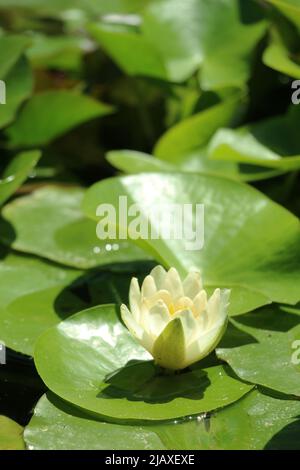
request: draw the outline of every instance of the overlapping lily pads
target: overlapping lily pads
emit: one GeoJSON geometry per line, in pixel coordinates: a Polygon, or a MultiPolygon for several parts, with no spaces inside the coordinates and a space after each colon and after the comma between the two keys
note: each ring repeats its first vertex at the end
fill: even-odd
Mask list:
{"type": "Polygon", "coordinates": [[[250,56],[256,44],[264,32],[266,26],[259,11],[254,4],[245,0],[244,15],[249,18],[248,22],[241,21],[239,10],[240,6],[238,1],[228,0],[221,2],[214,0],[208,3],[204,0],[186,0],[184,4],[177,0],[149,2],[141,16],[141,24],[136,27],[129,27],[125,25],[108,25],[102,22],[91,26],[91,32],[101,45],[120,67],[130,74],[148,76],[178,82],[184,81],[201,67],[200,83],[204,89],[214,89],[230,86],[243,87],[249,75],[250,69],[250,56]],[[218,29],[218,36],[214,33],[218,29]]]}
{"type": "Polygon", "coordinates": [[[98,450],[102,449],[119,450],[158,450],[162,449],[179,450],[221,450],[296,449],[300,448],[298,437],[300,425],[300,401],[283,398],[275,398],[256,391],[253,391],[237,402],[211,415],[201,416],[197,419],[173,423],[125,425],[108,423],[93,419],[85,413],[67,404],[54,395],[49,393],[41,399],[36,408],[32,420],[26,428],[24,437],[29,450],[74,450],[79,448],[87,450],[98,450]]]}
{"type": "MultiPolygon", "coordinates": [[[[258,343],[250,344],[230,349],[218,349],[217,352],[218,357],[226,361],[240,378],[248,382],[255,383],[263,386],[286,394],[300,397],[300,328],[299,325],[286,332],[277,332],[265,331],[264,333],[260,332],[258,338],[258,343]]],[[[249,328],[251,334],[255,336],[255,328],[249,328]]]]}
{"type": "Polygon", "coordinates": [[[121,303],[127,301],[130,278],[127,270],[139,277],[145,271],[150,269],[148,265],[137,263],[115,266],[115,272],[99,271],[90,271],[86,272],[61,266],[36,258],[13,254],[3,255],[4,259],[0,263],[0,294],[2,299],[0,309],[0,338],[9,348],[32,357],[36,340],[45,331],[70,315],[88,307],[104,303],[114,302],[121,303]]]}
{"type": "Polygon", "coordinates": [[[95,223],[84,216],[80,208],[84,192],[81,188],[74,187],[70,188],[62,188],[53,186],[44,188],[36,191],[32,194],[14,201],[3,209],[0,224],[0,237],[1,241],[17,250],[27,253],[34,254],[62,264],[80,269],[87,269],[102,265],[147,259],[148,255],[128,241],[108,240],[101,240],[97,238],[95,223]]]}
{"type": "Polygon", "coordinates": [[[144,246],[167,266],[175,266],[181,273],[185,273],[192,267],[200,268],[206,287],[232,287],[232,296],[239,295],[240,299],[239,309],[235,308],[232,298],[231,313],[236,314],[251,310],[272,300],[294,304],[300,299],[298,286],[300,277],[299,263],[300,255],[299,243],[300,237],[299,220],[290,213],[254,189],[224,178],[200,175],[154,173],[150,174],[109,179],[95,185],[88,190],[84,200],[84,211],[94,219],[99,201],[110,203],[118,208],[120,195],[128,196],[128,203],[138,203],[144,217],[149,218],[158,235],[162,233],[165,209],[169,203],[189,204],[205,204],[205,242],[202,250],[188,250],[184,237],[179,240],[150,239],[142,241],[144,246]],[[155,206],[155,217],[149,211],[155,206]]]}
{"type": "Polygon", "coordinates": [[[0,416],[0,450],[24,450],[25,446],[22,435],[23,433],[23,428],[19,425],[7,417],[4,416],[0,416]]]}
{"type": "Polygon", "coordinates": [[[223,366],[217,365],[203,369],[197,368],[182,374],[171,376],[162,375],[159,369],[155,367],[148,352],[137,343],[120,321],[117,307],[110,305],[93,308],[75,315],[49,330],[38,340],[34,356],[37,370],[48,387],[60,397],[93,415],[105,417],[114,420],[166,420],[210,411],[224,406],[237,400],[251,389],[250,386],[231,377],[223,366]]]}

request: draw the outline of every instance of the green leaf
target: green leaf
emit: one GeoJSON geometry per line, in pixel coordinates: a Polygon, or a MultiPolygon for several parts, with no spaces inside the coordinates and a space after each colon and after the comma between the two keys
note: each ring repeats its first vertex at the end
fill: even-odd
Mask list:
{"type": "Polygon", "coordinates": [[[224,129],[219,130],[211,141],[210,148],[210,157],[213,159],[244,163],[255,165],[259,165],[284,171],[292,171],[300,168],[300,147],[297,133],[300,109],[296,106],[292,106],[286,115],[273,117],[263,121],[236,130],[224,129]]]}
{"type": "Polygon", "coordinates": [[[17,155],[12,159],[2,175],[2,179],[0,179],[0,204],[3,204],[22,184],[27,178],[41,157],[41,153],[38,151],[33,151],[29,152],[24,152],[17,155]]]}
{"type": "Polygon", "coordinates": [[[284,45],[278,42],[273,41],[265,50],[263,56],[263,60],[264,64],[271,68],[289,76],[296,78],[300,78],[300,65],[292,59],[291,55],[284,45]]]}
{"type": "Polygon", "coordinates": [[[154,154],[161,159],[173,163],[177,163],[178,157],[206,146],[213,135],[219,128],[230,124],[233,119],[239,105],[239,100],[236,96],[189,117],[185,119],[169,129],[159,140],[154,149],[154,154]]]}
{"type": "Polygon", "coordinates": [[[300,27],[300,4],[299,0],[266,0],[273,5],[289,19],[293,22],[299,27],[300,27]]]}
{"type": "Polygon", "coordinates": [[[286,449],[284,450],[300,449],[299,441],[297,437],[300,427],[300,422],[299,418],[300,406],[299,401],[295,400],[290,400],[285,397],[277,398],[263,394],[257,391],[251,391],[247,396],[230,406],[213,415],[210,419],[208,424],[204,422],[201,426],[199,430],[201,444],[199,448],[209,449],[242,450],[260,450],[264,449],[273,450],[286,449]]]}
{"type": "MultiPolygon", "coordinates": [[[[270,300],[294,304],[300,299],[298,285],[300,277],[299,262],[300,256],[299,243],[300,237],[299,220],[290,213],[253,188],[224,178],[209,176],[178,173],[169,174],[165,173],[147,174],[108,179],[94,185],[87,191],[83,204],[85,214],[96,220],[96,212],[99,202],[112,204],[117,210],[119,206],[119,195],[128,196],[128,207],[132,203],[138,203],[141,211],[145,218],[150,218],[150,224],[158,234],[158,239],[139,240],[141,245],[167,266],[175,266],[183,276],[190,268],[195,267],[201,271],[206,287],[230,287],[234,296],[240,291],[238,306],[231,303],[231,314],[238,314],[254,308],[266,303],[270,300]],[[162,236],[166,221],[165,211],[168,204],[192,204],[195,212],[195,204],[204,204],[205,210],[204,236],[205,242],[202,250],[189,250],[184,235],[180,240],[166,239],[162,236]],[[155,214],[150,212],[155,206],[155,214]]],[[[201,222],[197,232],[198,237],[203,226],[201,222]]],[[[128,216],[128,224],[133,220],[128,216]]]]}
{"type": "Polygon", "coordinates": [[[22,435],[23,433],[23,428],[19,425],[10,419],[4,416],[0,416],[0,450],[23,450],[25,447],[22,435]]]}
{"type": "Polygon", "coordinates": [[[15,147],[22,146],[30,147],[44,145],[57,138],[73,128],[85,122],[107,114],[111,112],[111,108],[86,96],[78,94],[72,91],[60,90],[62,91],[51,91],[53,90],[34,95],[25,105],[16,121],[7,131],[7,135],[10,140],[10,145],[15,147]]]}
{"type": "Polygon", "coordinates": [[[142,30],[146,38],[153,44],[165,63],[169,79],[173,81],[184,81],[196,71],[201,66],[200,82],[203,89],[215,89],[230,86],[243,87],[249,75],[249,60],[251,52],[264,32],[265,24],[261,21],[253,22],[249,21],[250,14],[256,10],[252,2],[244,0],[243,13],[248,20],[241,22],[240,2],[233,0],[212,0],[208,2],[204,0],[186,0],[183,4],[182,0],[159,0],[150,4],[143,16],[142,30]]]}
{"type": "Polygon", "coordinates": [[[109,240],[107,241],[98,239],[96,232],[96,224],[84,216],[80,208],[84,192],[81,188],[62,188],[49,186],[36,191],[31,195],[20,198],[5,206],[2,212],[2,220],[0,220],[0,240],[4,243],[19,251],[37,255],[65,265],[81,269],[87,269],[98,266],[147,259],[147,254],[128,241],[109,240]]]}
{"type": "Polygon", "coordinates": [[[31,258],[23,256],[10,255],[0,262],[0,296],[1,300],[0,315],[0,338],[9,348],[32,357],[35,343],[38,337],[49,328],[57,324],[63,319],[79,311],[98,304],[115,302],[119,303],[126,302],[128,298],[129,284],[131,278],[126,270],[138,277],[143,273],[151,269],[148,265],[132,264],[119,269],[115,266],[113,271],[84,272],[61,267],[43,261],[37,258],[31,258]]]}
{"type": "Polygon", "coordinates": [[[158,54],[149,41],[143,36],[129,29],[119,28],[102,24],[93,24],[88,28],[93,37],[121,68],[131,75],[143,75],[155,78],[167,78],[163,63],[158,54]]]}
{"type": "MultiPolygon", "coordinates": [[[[25,354],[32,354],[35,340],[44,330],[60,321],[59,311],[63,310],[56,307],[55,301],[60,293],[77,278],[81,276],[81,272],[69,269],[64,269],[38,259],[8,254],[0,262],[0,296],[1,300],[0,313],[0,338],[9,347],[25,354]]],[[[64,309],[68,310],[71,294],[65,296],[67,300],[64,309]]],[[[82,302],[78,300],[78,311],[82,306],[82,302]]]]}
{"type": "Polygon", "coordinates": [[[134,426],[129,426],[98,421],[85,414],[79,410],[58,399],[55,395],[49,393],[42,397],[35,409],[34,415],[26,429],[24,435],[28,450],[109,450],[136,450],[165,449],[165,446],[159,437],[151,427],[142,425],[134,426]],[[46,433],[41,432],[43,429],[47,429],[46,433]],[[66,437],[72,435],[72,440],[66,437]]]}
{"type": "Polygon", "coordinates": [[[22,57],[11,70],[6,77],[5,81],[6,83],[6,104],[0,106],[0,128],[7,126],[14,118],[18,109],[25,99],[26,99],[31,95],[33,88],[33,76],[32,71],[26,59],[22,57]]]}
{"type": "MultiPolygon", "coordinates": [[[[41,15],[50,14],[57,16],[62,10],[68,10],[81,9],[91,14],[123,13],[133,12],[141,8],[141,4],[140,0],[101,0],[101,3],[97,0],[51,0],[50,3],[43,0],[0,0],[0,7],[11,8],[15,7],[33,9],[37,10],[41,15]]],[[[148,1],[149,0],[143,0],[143,4],[148,1]]]]}
{"type": "Polygon", "coordinates": [[[113,166],[118,169],[124,172],[124,173],[133,174],[144,172],[164,172],[177,171],[176,167],[155,157],[145,153],[132,150],[118,150],[114,151],[110,151],[106,156],[107,161],[113,166]]]}
{"type": "MultiPolygon", "coordinates": [[[[246,24],[240,21],[239,2],[235,0],[225,0],[220,4],[219,0],[212,0],[208,3],[204,0],[185,0],[184,6],[180,0],[158,0],[145,7],[142,13],[142,20],[140,28],[109,25],[101,23],[91,25],[91,31],[93,36],[120,67],[127,73],[133,75],[142,75],[177,82],[185,81],[197,70],[202,66],[200,81],[203,89],[216,89],[229,86],[242,87],[248,78],[250,66],[249,61],[251,52],[266,29],[263,21],[246,24]]],[[[245,0],[247,4],[245,10],[255,10],[255,6],[245,0]]]]}
{"type": "Polygon", "coordinates": [[[225,176],[236,180],[247,181],[257,181],[263,179],[270,178],[282,173],[281,171],[270,169],[264,169],[261,167],[254,167],[245,169],[234,162],[216,161],[208,158],[208,150],[205,148],[189,154],[183,155],[180,158],[176,157],[176,163],[172,164],[148,154],[131,150],[110,151],[106,156],[109,163],[119,170],[127,174],[133,174],[147,172],[175,172],[182,171],[186,172],[225,176]]]}
{"type": "Polygon", "coordinates": [[[0,79],[5,79],[7,75],[17,62],[20,57],[25,50],[30,44],[30,40],[28,37],[19,35],[6,35],[0,37],[0,79]]]}
{"type": "Polygon", "coordinates": [[[111,305],[92,308],[77,314],[48,331],[40,337],[37,343],[34,356],[38,372],[50,390],[65,400],[85,410],[92,415],[105,416],[117,421],[124,420],[165,420],[209,411],[234,402],[246,393],[251,387],[230,377],[222,366],[215,366],[204,369],[197,369],[178,375],[171,376],[158,375],[148,352],[138,344],[119,320],[117,308],[111,305]]]}
{"type": "Polygon", "coordinates": [[[242,379],[248,382],[258,384],[263,386],[289,395],[300,396],[300,355],[294,346],[298,344],[298,351],[300,342],[300,330],[299,325],[286,333],[278,332],[264,331],[257,334],[255,328],[246,328],[250,333],[258,339],[259,343],[244,345],[236,348],[228,349],[218,349],[217,354],[219,358],[227,362],[238,376],[242,379]]]}
{"type": "Polygon", "coordinates": [[[34,415],[29,424],[25,429],[24,436],[28,449],[33,450],[144,450],[251,450],[270,449],[277,450],[300,449],[298,436],[300,427],[300,403],[296,400],[281,399],[265,395],[257,391],[252,391],[240,400],[211,415],[201,416],[197,419],[178,422],[131,425],[121,425],[98,421],[90,417],[82,411],[69,405],[50,393],[42,397],[35,409],[34,415]]]}
{"type": "Polygon", "coordinates": [[[48,36],[40,34],[35,34],[32,38],[32,44],[27,53],[31,63],[36,68],[50,68],[62,70],[75,70],[79,68],[81,64],[81,58],[84,51],[83,48],[83,42],[80,38],[68,36],[48,36]]]}

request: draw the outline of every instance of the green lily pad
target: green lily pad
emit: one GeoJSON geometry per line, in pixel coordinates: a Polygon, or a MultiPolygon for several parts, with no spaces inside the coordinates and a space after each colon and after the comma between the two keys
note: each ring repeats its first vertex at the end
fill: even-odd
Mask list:
{"type": "Polygon", "coordinates": [[[167,74],[163,62],[158,53],[145,37],[137,33],[131,28],[118,27],[101,23],[90,25],[89,30],[92,36],[111,57],[117,63],[119,67],[125,70],[129,75],[143,75],[159,79],[167,79],[167,74]]]}
{"type": "Polygon", "coordinates": [[[286,115],[274,117],[268,119],[236,130],[226,129],[219,130],[212,139],[209,152],[212,159],[243,163],[267,167],[285,171],[293,171],[300,168],[300,148],[297,133],[300,111],[297,106],[292,106],[286,115]]]}
{"type": "Polygon", "coordinates": [[[286,332],[287,333],[270,331],[256,331],[256,329],[247,327],[247,331],[258,338],[258,343],[245,345],[236,348],[228,349],[218,349],[217,354],[219,358],[227,362],[238,376],[242,379],[289,395],[300,396],[300,330],[299,325],[286,332]]]}
{"type": "Polygon", "coordinates": [[[158,235],[158,239],[139,240],[140,244],[161,262],[167,266],[175,266],[183,276],[190,268],[195,267],[201,271],[206,287],[226,287],[232,289],[232,295],[239,297],[239,306],[231,305],[231,313],[236,314],[252,310],[256,301],[256,308],[271,300],[279,302],[294,304],[299,301],[300,257],[300,239],[299,220],[294,216],[259,192],[250,187],[221,177],[175,173],[147,173],[147,174],[108,179],[93,186],[87,191],[83,204],[85,213],[96,220],[96,209],[100,202],[113,204],[117,210],[119,206],[119,195],[127,196],[129,205],[137,202],[144,217],[151,217],[150,222],[158,235]],[[189,250],[184,236],[179,240],[165,240],[162,236],[165,218],[165,209],[167,204],[192,204],[195,211],[195,204],[203,203],[205,208],[204,247],[200,250],[189,250]],[[154,206],[156,210],[154,216],[148,213],[154,206]]]}
{"type": "Polygon", "coordinates": [[[10,140],[10,145],[14,147],[24,146],[29,147],[46,145],[51,141],[59,137],[73,128],[87,121],[109,114],[112,110],[109,106],[96,101],[89,97],[68,90],[55,91],[51,90],[42,93],[36,94],[26,103],[16,121],[7,131],[7,136],[10,140]]]}
{"type": "Polygon", "coordinates": [[[23,428],[19,425],[10,419],[4,416],[0,416],[0,450],[24,450],[25,446],[22,435],[23,433],[23,428]]]}
{"type": "Polygon", "coordinates": [[[81,272],[76,270],[60,267],[51,263],[43,261],[37,258],[32,258],[27,256],[23,256],[10,253],[5,255],[1,253],[0,270],[0,275],[1,279],[0,286],[0,295],[1,299],[0,312],[0,317],[4,314],[5,310],[8,305],[19,297],[41,290],[67,285],[73,282],[76,277],[80,276],[81,272]]]}
{"type": "Polygon", "coordinates": [[[197,173],[224,176],[237,180],[250,182],[270,178],[282,174],[283,171],[266,168],[252,166],[251,168],[247,167],[247,172],[235,162],[219,161],[213,160],[208,158],[208,148],[203,148],[198,151],[188,154],[182,155],[180,158],[176,157],[176,163],[173,164],[155,157],[151,155],[136,151],[129,150],[111,151],[106,155],[106,158],[112,166],[127,174],[132,174],[148,172],[163,172],[168,173],[181,171],[189,173],[197,173]]]}
{"type": "MultiPolygon", "coordinates": [[[[127,301],[131,276],[126,272],[91,271],[86,273],[50,265],[40,260],[34,260],[22,257],[11,257],[0,264],[0,274],[1,286],[0,293],[2,301],[0,312],[0,338],[9,348],[27,355],[32,356],[37,338],[48,329],[69,316],[86,308],[96,305],[113,302],[120,303],[127,301]],[[23,282],[24,278],[34,280],[29,285],[23,282]],[[18,292],[15,291],[14,285],[18,285],[18,292]]],[[[138,265],[130,267],[131,274],[140,277],[144,269],[149,271],[149,266],[138,265]]]]}
{"type": "Polygon", "coordinates": [[[65,400],[85,410],[92,415],[105,416],[115,420],[166,420],[210,411],[236,401],[251,389],[251,386],[230,377],[222,366],[215,366],[204,369],[197,369],[171,377],[160,375],[148,352],[138,344],[119,320],[118,309],[112,305],[94,307],[75,315],[49,330],[40,337],[37,343],[34,355],[35,362],[38,372],[50,390],[65,400]]]}
{"type": "MultiPolygon", "coordinates": [[[[208,3],[204,0],[186,0],[184,5],[178,0],[158,0],[145,7],[142,13],[142,20],[140,28],[109,25],[102,22],[91,26],[91,33],[104,49],[125,72],[132,75],[140,75],[153,77],[174,82],[182,82],[188,78],[201,67],[200,81],[203,89],[216,89],[228,86],[243,87],[249,75],[251,52],[264,32],[266,25],[258,14],[258,21],[245,23],[240,20],[239,2],[235,0],[226,0],[221,3],[217,0],[212,0],[208,3]],[[214,33],[218,29],[218,36],[214,33]]],[[[247,17],[249,10],[258,10],[247,0],[243,1],[247,4],[244,13],[247,17]]]]}
{"type": "Polygon", "coordinates": [[[7,75],[17,62],[25,50],[30,44],[30,40],[28,37],[20,35],[5,35],[0,37],[0,79],[5,79],[7,75]]]}
{"type": "Polygon", "coordinates": [[[104,450],[135,450],[154,449],[158,450],[167,448],[151,428],[143,425],[131,426],[108,423],[95,420],[88,415],[64,402],[54,395],[49,393],[43,396],[36,406],[33,417],[25,430],[24,437],[28,450],[104,450]],[[73,439],[67,438],[70,434],[73,439]],[[40,432],[47,429],[47,432],[40,432]]]}
{"type": "Polygon", "coordinates": [[[249,20],[241,22],[240,2],[229,0],[222,1],[214,0],[208,2],[204,0],[188,0],[183,3],[179,0],[161,0],[150,3],[143,16],[144,22],[142,28],[144,35],[155,47],[163,59],[170,79],[176,81],[182,81],[189,77],[201,66],[200,82],[203,89],[215,89],[230,86],[242,87],[249,76],[249,60],[251,52],[264,32],[266,26],[263,21],[250,21],[251,14],[257,10],[251,1],[244,1],[243,15],[249,20]]]}
{"type": "Polygon", "coordinates": [[[29,97],[33,89],[33,76],[32,71],[26,59],[23,56],[9,72],[5,79],[6,87],[6,104],[0,107],[0,129],[11,123],[18,109],[25,99],[29,97]]]}
{"type": "Polygon", "coordinates": [[[33,418],[25,429],[24,438],[29,450],[108,450],[203,450],[216,449],[223,450],[300,449],[298,436],[300,427],[300,401],[275,398],[256,391],[252,391],[240,400],[211,415],[201,416],[196,419],[179,422],[126,425],[114,424],[95,420],[83,412],[69,405],[50,393],[42,397],[35,409],[33,418]]]}
{"type": "Polygon", "coordinates": [[[41,153],[38,151],[33,151],[29,152],[24,152],[17,155],[13,158],[5,169],[4,173],[2,175],[2,179],[0,179],[0,205],[4,203],[22,184],[26,180],[41,157],[41,153]]]}
{"type": "Polygon", "coordinates": [[[5,206],[2,212],[2,219],[0,223],[0,241],[22,252],[38,255],[45,258],[62,264],[80,269],[87,269],[102,265],[147,259],[148,255],[130,242],[114,240],[104,241],[97,238],[95,222],[85,217],[80,208],[84,192],[81,188],[62,188],[49,186],[36,191],[31,195],[20,198],[5,206]]]}

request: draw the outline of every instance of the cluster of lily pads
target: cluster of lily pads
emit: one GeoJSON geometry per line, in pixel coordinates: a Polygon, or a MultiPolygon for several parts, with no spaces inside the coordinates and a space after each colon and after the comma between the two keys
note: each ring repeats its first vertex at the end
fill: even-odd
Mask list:
{"type": "Polygon", "coordinates": [[[0,183],[0,342],[6,346],[6,364],[0,364],[0,449],[299,449],[300,423],[300,207],[299,190],[300,144],[299,139],[300,107],[291,101],[293,79],[300,79],[300,0],[56,0],[0,0],[0,79],[6,83],[6,105],[0,105],[1,178],[0,183]],[[122,322],[119,305],[128,303],[129,286],[133,276],[142,281],[156,264],[176,269],[183,279],[192,268],[199,270],[208,294],[218,288],[231,290],[228,327],[215,352],[177,374],[164,374],[122,322]],[[120,196],[126,196],[146,216],[152,206],[163,219],[166,204],[205,204],[205,242],[202,250],[187,252],[185,240],[165,240],[162,235],[150,240],[99,240],[96,234],[98,204],[109,203],[117,209],[120,196]]]}

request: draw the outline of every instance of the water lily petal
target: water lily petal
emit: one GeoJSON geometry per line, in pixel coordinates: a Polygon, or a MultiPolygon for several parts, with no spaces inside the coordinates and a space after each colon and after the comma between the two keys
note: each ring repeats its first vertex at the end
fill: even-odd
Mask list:
{"type": "Polygon", "coordinates": [[[159,300],[162,300],[168,308],[173,302],[173,300],[170,293],[168,291],[164,290],[161,290],[157,292],[152,296],[143,300],[143,302],[149,309],[153,307],[159,300]]]}
{"type": "Polygon", "coordinates": [[[178,299],[177,300],[175,304],[175,308],[176,312],[179,311],[181,311],[187,309],[193,310],[194,306],[193,302],[190,298],[183,296],[185,297],[181,297],[178,299]]]}
{"type": "Polygon", "coordinates": [[[186,352],[184,333],[183,327],[181,319],[177,317],[170,322],[162,332],[153,345],[153,355],[156,363],[161,366],[168,369],[175,370],[183,368],[185,363],[185,350],[186,352]]]}
{"type": "Polygon", "coordinates": [[[157,289],[154,280],[152,276],[148,275],[149,276],[146,276],[142,284],[142,286],[141,290],[142,298],[147,298],[153,296],[157,291],[157,289]]]}
{"type": "Polygon", "coordinates": [[[162,300],[159,300],[150,310],[146,318],[146,324],[145,326],[148,332],[156,339],[161,333],[171,319],[171,317],[168,308],[162,300]]]}
{"type": "Polygon", "coordinates": [[[152,269],[151,273],[150,271],[150,276],[152,276],[156,285],[157,290],[161,290],[163,288],[163,284],[167,273],[165,269],[160,265],[159,265],[152,269]]]}
{"type": "Polygon", "coordinates": [[[183,327],[185,340],[185,345],[187,346],[196,339],[199,335],[199,324],[196,320],[193,313],[190,309],[184,309],[176,314],[175,318],[177,317],[181,319],[183,327]]]}
{"type": "Polygon", "coordinates": [[[138,321],[140,316],[141,295],[139,284],[137,278],[132,278],[130,285],[129,294],[129,300],[130,310],[134,317],[136,321],[138,321]]]}
{"type": "Polygon", "coordinates": [[[230,290],[226,289],[221,289],[217,288],[214,292],[210,298],[207,303],[207,309],[209,320],[209,325],[212,326],[220,319],[221,320],[227,316],[227,309],[230,292],[230,290]]]}
{"type": "Polygon", "coordinates": [[[206,333],[198,337],[195,341],[188,345],[186,355],[186,367],[202,359],[212,352],[216,347],[221,339],[225,331],[227,324],[227,318],[225,318],[223,322],[219,322],[218,325],[206,333]]]}
{"type": "Polygon", "coordinates": [[[137,324],[132,314],[128,309],[126,305],[122,304],[121,307],[121,316],[123,321],[130,332],[140,343],[143,347],[151,353],[153,346],[154,340],[152,336],[148,332],[145,328],[143,328],[141,324],[137,324]]]}
{"type": "Polygon", "coordinates": [[[196,271],[191,271],[187,276],[183,282],[183,287],[185,296],[189,297],[192,299],[194,299],[198,293],[202,290],[202,282],[200,272],[196,271]]]}
{"type": "Polygon", "coordinates": [[[180,297],[184,296],[183,288],[181,279],[178,272],[175,268],[171,268],[168,272],[165,278],[163,288],[170,292],[171,296],[172,296],[173,300],[175,300],[180,297]]]}
{"type": "Polygon", "coordinates": [[[126,326],[133,336],[134,336],[138,339],[141,339],[143,335],[143,329],[136,321],[132,314],[124,303],[121,306],[121,315],[122,319],[126,326]]]}
{"type": "Polygon", "coordinates": [[[201,290],[193,299],[194,307],[196,314],[199,315],[206,309],[207,303],[207,294],[205,290],[201,290]]]}

